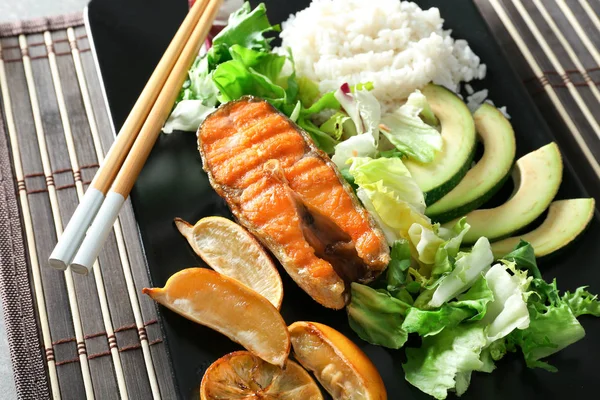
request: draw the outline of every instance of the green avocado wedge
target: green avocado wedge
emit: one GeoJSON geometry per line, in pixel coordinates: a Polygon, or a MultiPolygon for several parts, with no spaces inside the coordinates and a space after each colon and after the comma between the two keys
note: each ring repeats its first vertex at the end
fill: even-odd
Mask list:
{"type": "MultiPolygon", "coordinates": [[[[466,215],[466,222],[471,226],[463,239],[463,244],[472,244],[485,235],[490,241],[499,240],[525,227],[532,222],[546,210],[558,191],[562,178],[563,167],[560,152],[557,145],[553,142],[520,158],[517,162],[512,174],[515,185],[515,190],[511,198],[503,204],[495,208],[474,210],[466,215]]],[[[458,221],[454,220],[443,225],[447,228],[451,228],[458,221]]]]}
{"type": "Polygon", "coordinates": [[[443,147],[431,163],[423,164],[410,160],[405,161],[406,166],[422,191],[424,192],[427,205],[433,204],[456,186],[466,174],[471,165],[475,150],[476,138],[474,122],[471,113],[462,100],[446,88],[437,85],[429,84],[422,91],[434,113],[440,122],[443,147]]]}
{"type": "Polygon", "coordinates": [[[457,186],[439,200],[426,209],[426,215],[436,222],[443,223],[463,215],[478,208],[493,196],[509,176],[515,158],[516,148],[514,131],[510,123],[498,109],[489,104],[484,103],[473,115],[476,131],[484,147],[484,153],[481,159],[467,173],[457,186]]]}
{"type": "Polygon", "coordinates": [[[548,215],[540,226],[530,232],[498,241],[491,244],[492,251],[496,259],[501,258],[512,251],[519,242],[521,240],[527,241],[533,246],[536,258],[542,257],[552,253],[566,246],[576,239],[585,229],[590,222],[594,214],[595,202],[593,198],[581,198],[556,201],[552,202],[548,210],[548,215]]]}

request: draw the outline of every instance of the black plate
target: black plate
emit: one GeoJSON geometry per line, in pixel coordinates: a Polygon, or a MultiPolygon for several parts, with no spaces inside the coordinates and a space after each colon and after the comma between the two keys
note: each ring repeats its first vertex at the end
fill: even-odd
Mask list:
{"type": "MultiPolygon", "coordinates": [[[[132,193],[132,198],[146,253],[149,271],[153,284],[161,287],[170,275],[184,268],[203,264],[174,227],[173,219],[178,216],[192,222],[209,215],[230,215],[226,206],[210,187],[198,156],[195,134],[161,135],[132,193]]],[[[92,31],[115,125],[120,126],[186,12],[186,1],[142,0],[93,0],[88,10],[92,31]]],[[[582,322],[587,332],[587,338],[550,358],[550,362],[559,368],[559,374],[527,369],[519,356],[509,356],[500,362],[493,374],[476,373],[464,399],[479,399],[584,398],[597,383],[597,357],[600,353],[600,319],[584,318],[582,322]]],[[[455,38],[464,38],[488,66],[488,76],[479,86],[488,88],[495,103],[508,106],[517,135],[517,151],[520,156],[554,140],[550,131],[507,61],[473,2],[469,0],[417,0],[422,7],[438,6],[455,38]]],[[[161,308],[161,317],[181,399],[195,398],[204,371],[214,360],[239,347],[221,335],[161,308]]],[[[357,338],[348,327],[345,313],[326,310],[313,301],[283,273],[285,294],[282,313],[288,323],[298,320],[312,320],[329,324],[353,339],[376,364],[384,380],[390,399],[424,399],[428,397],[404,381],[401,365],[403,352],[369,345],[357,338]]],[[[546,279],[557,277],[560,288],[571,290],[587,283],[593,292],[600,292],[600,245],[600,219],[596,216],[586,234],[565,251],[540,262],[546,279]]],[[[565,160],[564,180],[557,198],[588,197],[584,182],[580,182],[570,166],[569,160],[565,160]]],[[[308,4],[309,0],[283,1],[265,1],[272,22],[279,22],[308,4]]]]}

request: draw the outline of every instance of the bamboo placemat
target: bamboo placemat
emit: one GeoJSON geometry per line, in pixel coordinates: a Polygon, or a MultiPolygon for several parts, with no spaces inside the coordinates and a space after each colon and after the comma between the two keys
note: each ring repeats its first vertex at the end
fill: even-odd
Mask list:
{"type": "Polygon", "coordinates": [[[54,270],[47,265],[48,256],[114,138],[114,133],[81,14],[0,26],[0,80],[3,116],[0,123],[0,286],[18,397],[25,399],[61,398],[66,399],[146,399],[175,399],[174,382],[154,304],[140,291],[149,281],[136,224],[130,204],[125,205],[90,277],[54,270]]]}
{"type": "Polygon", "coordinates": [[[536,104],[551,128],[561,149],[566,155],[578,175],[585,175],[589,181],[598,183],[585,189],[600,203],[600,0],[474,0],[478,6],[516,71],[526,85],[536,104]]]}

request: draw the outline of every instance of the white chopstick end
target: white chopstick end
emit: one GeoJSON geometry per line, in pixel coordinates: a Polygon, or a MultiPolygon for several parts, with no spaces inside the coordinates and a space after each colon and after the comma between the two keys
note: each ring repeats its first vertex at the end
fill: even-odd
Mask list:
{"type": "Polygon", "coordinates": [[[67,226],[58,241],[48,260],[51,267],[61,270],[65,270],[74,257],[80,245],[84,239],[87,230],[102,204],[104,199],[104,194],[91,186],[86,192],[79,205],[76,209],[67,226]]]}
{"type": "Polygon", "coordinates": [[[87,234],[75,256],[71,264],[71,268],[75,273],[85,274],[89,273],[103,246],[117,218],[121,208],[125,201],[125,197],[118,193],[110,191],[107,195],[91,226],[87,232],[87,234]]]}

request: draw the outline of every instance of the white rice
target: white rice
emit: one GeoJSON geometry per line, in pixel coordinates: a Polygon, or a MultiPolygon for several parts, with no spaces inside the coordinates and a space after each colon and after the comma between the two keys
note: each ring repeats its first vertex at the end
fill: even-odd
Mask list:
{"type": "Polygon", "coordinates": [[[467,106],[472,113],[473,113],[485,102],[488,97],[489,93],[487,89],[484,89],[470,94],[467,98],[467,106]]]}
{"type": "Polygon", "coordinates": [[[351,84],[370,82],[374,84],[373,93],[387,110],[398,106],[409,94],[432,81],[458,92],[459,83],[484,78],[487,69],[464,40],[454,40],[448,31],[443,30],[443,21],[437,8],[422,11],[415,3],[396,0],[314,0],[308,8],[293,15],[284,23],[281,35],[283,48],[291,47],[299,76],[304,76],[318,82],[320,91],[325,92],[336,89],[344,82],[351,84]]]}

